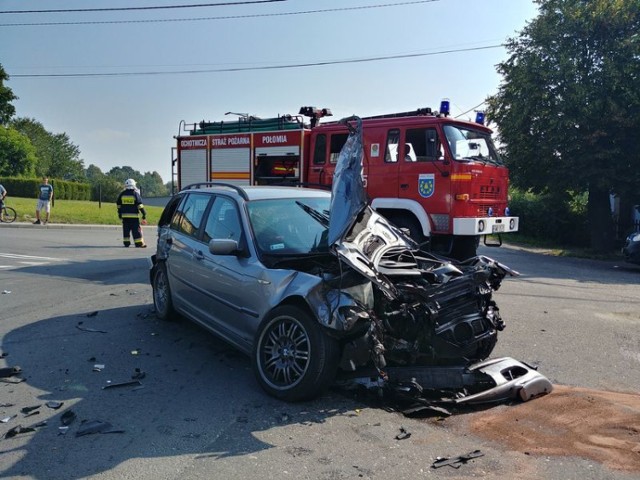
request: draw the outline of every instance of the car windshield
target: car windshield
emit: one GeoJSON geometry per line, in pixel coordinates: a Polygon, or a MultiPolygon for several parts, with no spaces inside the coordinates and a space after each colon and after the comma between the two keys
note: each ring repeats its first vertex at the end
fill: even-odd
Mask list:
{"type": "Polygon", "coordinates": [[[445,125],[444,130],[453,158],[460,161],[471,160],[486,162],[502,166],[503,162],[499,156],[489,133],[471,129],[456,125],[445,125]]]}
{"type": "Polygon", "coordinates": [[[327,235],[327,224],[325,220],[328,216],[330,197],[322,198],[295,198],[260,200],[248,202],[247,207],[249,218],[258,250],[263,254],[276,255],[302,255],[328,252],[327,235]]]}

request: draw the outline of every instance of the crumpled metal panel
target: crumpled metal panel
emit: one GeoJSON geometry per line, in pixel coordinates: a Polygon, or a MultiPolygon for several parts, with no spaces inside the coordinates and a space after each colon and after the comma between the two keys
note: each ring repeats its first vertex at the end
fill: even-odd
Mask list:
{"type": "Polygon", "coordinates": [[[362,176],[363,142],[361,125],[362,121],[356,116],[340,121],[345,123],[352,122],[356,123],[355,129],[351,128],[351,132],[339,155],[338,161],[334,172],[330,210],[330,219],[328,237],[328,243],[330,247],[340,240],[349,230],[359,214],[368,205],[362,176]]]}

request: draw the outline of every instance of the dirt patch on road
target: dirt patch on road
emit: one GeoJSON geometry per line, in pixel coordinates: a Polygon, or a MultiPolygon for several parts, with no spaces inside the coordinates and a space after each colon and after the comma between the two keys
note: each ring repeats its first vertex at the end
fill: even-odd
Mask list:
{"type": "Polygon", "coordinates": [[[609,468],[629,472],[640,472],[640,395],[631,393],[620,393],[561,386],[554,386],[554,391],[550,394],[526,403],[510,406],[502,406],[465,416],[471,431],[475,434],[506,445],[509,449],[531,455],[550,455],[577,456],[594,460],[609,468]]]}

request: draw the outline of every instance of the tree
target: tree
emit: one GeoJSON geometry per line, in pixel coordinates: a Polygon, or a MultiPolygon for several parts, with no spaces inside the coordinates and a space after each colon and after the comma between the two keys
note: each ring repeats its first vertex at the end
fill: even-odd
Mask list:
{"type": "Polygon", "coordinates": [[[139,180],[139,185],[143,195],[146,197],[155,197],[164,196],[168,195],[168,191],[163,183],[163,180],[158,172],[154,171],[155,172],[145,172],[143,177],[139,180]]]}
{"type": "Polygon", "coordinates": [[[37,159],[36,160],[35,150],[26,136],[13,129],[0,126],[0,176],[32,176],[37,159]]]}
{"type": "Polygon", "coordinates": [[[112,178],[123,184],[127,179],[131,178],[139,182],[143,175],[138,171],[129,166],[124,166],[120,167],[114,167],[110,169],[107,175],[112,178]]]}
{"type": "Polygon", "coordinates": [[[11,126],[28,137],[35,148],[38,159],[35,172],[37,176],[48,176],[67,180],[78,181],[84,180],[84,162],[80,157],[80,148],[73,144],[66,133],[54,134],[47,131],[41,123],[32,118],[18,118],[11,121],[11,126]]]}
{"type": "Polygon", "coordinates": [[[80,151],[79,147],[72,143],[66,133],[51,135],[48,153],[50,160],[48,174],[53,177],[74,181],[81,181],[85,180],[84,171],[84,162],[80,157],[80,151]]]}
{"type": "Polygon", "coordinates": [[[8,81],[9,77],[0,63],[0,126],[6,125],[15,114],[15,107],[10,103],[17,98],[9,87],[4,86],[4,82],[8,81]]]}
{"type": "Polygon", "coordinates": [[[92,183],[95,181],[99,181],[105,177],[105,175],[100,168],[93,164],[90,164],[85,171],[85,177],[92,183]]]}
{"type": "Polygon", "coordinates": [[[503,78],[497,94],[489,98],[488,116],[497,124],[514,185],[542,192],[563,193],[570,190],[588,192],[588,213],[591,245],[594,250],[603,251],[613,247],[614,233],[609,203],[610,192],[629,195],[638,188],[640,177],[640,142],[636,141],[640,120],[640,2],[625,0],[536,0],[540,10],[538,17],[526,26],[517,38],[509,40],[507,47],[510,57],[496,68],[503,78]]]}

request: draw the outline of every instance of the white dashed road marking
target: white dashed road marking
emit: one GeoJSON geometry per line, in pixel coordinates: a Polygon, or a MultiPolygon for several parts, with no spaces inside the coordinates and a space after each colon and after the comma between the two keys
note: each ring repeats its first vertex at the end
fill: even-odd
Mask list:
{"type": "Polygon", "coordinates": [[[45,265],[54,262],[66,261],[66,259],[60,258],[37,256],[25,255],[0,252],[0,259],[5,259],[4,264],[0,264],[0,269],[8,270],[9,269],[19,268],[23,266],[32,266],[45,265]]]}

